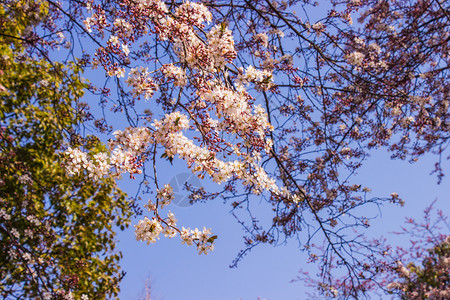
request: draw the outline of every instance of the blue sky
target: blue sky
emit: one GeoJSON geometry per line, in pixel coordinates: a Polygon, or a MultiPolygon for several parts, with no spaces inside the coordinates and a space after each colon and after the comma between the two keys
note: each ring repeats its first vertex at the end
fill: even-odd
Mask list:
{"type": "MultiPolygon", "coordinates": [[[[195,248],[182,245],[178,238],[168,240],[163,237],[155,244],[148,245],[135,241],[133,227],[120,233],[118,237],[120,249],[124,255],[122,265],[127,274],[122,283],[120,299],[137,299],[142,292],[146,279],[150,280],[152,291],[152,299],[174,300],[179,299],[255,299],[259,297],[272,300],[283,299],[308,299],[306,293],[309,289],[300,282],[291,283],[300,268],[314,271],[314,265],[307,264],[307,256],[298,250],[296,240],[290,240],[286,246],[275,247],[268,245],[257,247],[241,261],[237,268],[229,268],[230,263],[243,245],[243,232],[241,227],[229,212],[230,207],[218,201],[186,207],[178,207],[174,206],[170,208],[179,219],[179,224],[192,227],[208,226],[212,228],[213,232],[219,236],[215,251],[208,255],[198,255],[195,248]]],[[[386,196],[395,191],[407,202],[404,207],[389,205],[384,206],[379,217],[366,233],[372,236],[386,235],[393,244],[406,246],[409,239],[387,234],[399,230],[406,217],[422,218],[422,210],[437,198],[436,206],[448,213],[450,209],[449,199],[450,191],[449,179],[445,177],[440,185],[437,185],[437,177],[429,175],[436,157],[430,156],[414,164],[403,161],[392,161],[387,153],[380,151],[374,153],[357,175],[359,181],[372,188],[372,196],[386,196]]],[[[159,175],[168,181],[176,174],[186,172],[181,167],[175,167],[159,175]]],[[[122,185],[126,192],[133,194],[133,186],[128,183],[122,185]]],[[[377,209],[371,208],[367,210],[367,216],[380,214],[377,209]]],[[[212,184],[202,183],[205,188],[214,188],[212,184]]],[[[443,168],[448,170],[450,165],[447,160],[443,168]]]]}

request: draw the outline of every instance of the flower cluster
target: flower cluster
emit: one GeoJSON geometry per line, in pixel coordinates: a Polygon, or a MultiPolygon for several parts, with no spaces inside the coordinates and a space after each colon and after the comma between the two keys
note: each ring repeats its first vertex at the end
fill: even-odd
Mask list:
{"type": "Polygon", "coordinates": [[[171,133],[175,133],[184,129],[189,128],[189,121],[186,115],[180,113],[177,111],[169,114],[166,114],[164,118],[160,120],[154,120],[153,126],[155,127],[156,131],[155,137],[156,139],[156,143],[163,143],[165,138],[167,134],[171,133]]]}
{"type": "Polygon", "coordinates": [[[115,35],[111,35],[109,40],[108,42],[113,46],[118,46],[119,44],[119,40],[117,36],[115,35]]]}
{"type": "Polygon", "coordinates": [[[87,154],[78,149],[73,149],[69,147],[65,153],[67,155],[65,163],[66,171],[71,175],[79,174],[82,169],[87,169],[89,166],[89,161],[87,157],[87,154]]]}
{"type": "Polygon", "coordinates": [[[192,29],[188,28],[187,32],[184,33],[175,39],[173,46],[175,52],[181,62],[185,62],[190,68],[195,69],[210,69],[210,59],[208,51],[204,43],[198,37],[192,29]]]}
{"type": "Polygon", "coordinates": [[[319,22],[318,22],[314,24],[310,27],[316,32],[317,36],[320,36],[322,32],[324,32],[326,27],[323,23],[319,22]]]}
{"type": "Polygon", "coordinates": [[[198,4],[190,1],[187,1],[175,9],[175,14],[177,21],[183,24],[190,26],[195,26],[200,28],[204,28],[204,22],[211,22],[212,16],[208,9],[202,4],[198,4]]]}
{"type": "Polygon", "coordinates": [[[136,68],[132,68],[126,81],[128,86],[132,87],[132,92],[133,96],[138,98],[143,94],[145,99],[150,99],[153,95],[154,91],[158,90],[158,86],[150,76],[147,68],[141,67],[136,68]]]}
{"type": "Polygon", "coordinates": [[[92,32],[91,25],[92,27],[93,19],[91,17],[87,17],[89,18],[86,18],[83,22],[84,25],[87,32],[88,31],[90,33],[92,32]]]}
{"type": "Polygon", "coordinates": [[[97,180],[108,174],[113,167],[115,170],[115,175],[118,176],[127,172],[131,174],[137,173],[141,173],[140,168],[142,164],[139,158],[146,152],[147,147],[152,141],[151,131],[146,128],[142,127],[137,128],[129,127],[123,132],[119,130],[114,133],[116,140],[109,141],[109,147],[112,152],[111,154],[103,152],[93,155],[92,159],[84,152],[79,149],[73,149],[69,147],[65,152],[65,158],[64,165],[69,175],[79,174],[84,170],[90,178],[97,180]]]}
{"type": "Polygon", "coordinates": [[[89,177],[97,180],[105,175],[109,173],[109,168],[106,154],[102,153],[95,154],[91,160],[87,154],[79,149],[73,149],[69,147],[65,153],[66,156],[65,165],[66,170],[70,176],[71,175],[80,174],[81,171],[86,171],[89,177]]]}
{"type": "Polygon", "coordinates": [[[148,245],[149,244],[151,243],[155,243],[163,229],[160,222],[154,217],[151,220],[144,216],[144,220],[140,220],[136,226],[135,224],[135,230],[136,240],[139,241],[146,241],[148,245]]]}
{"type": "Polygon", "coordinates": [[[205,101],[214,104],[216,109],[216,113],[219,118],[225,117],[229,123],[230,129],[241,133],[241,137],[247,134],[257,133],[261,139],[265,136],[266,130],[271,128],[265,111],[261,106],[256,106],[254,115],[251,108],[249,104],[250,96],[244,92],[238,92],[220,85],[216,85],[210,84],[214,87],[209,90],[204,90],[199,93],[200,97],[205,101]]]}
{"type": "Polygon", "coordinates": [[[175,85],[178,86],[185,86],[187,81],[185,72],[183,69],[172,64],[166,64],[160,69],[167,79],[172,80],[173,80],[175,85]]]}
{"type": "Polygon", "coordinates": [[[151,14],[153,18],[156,30],[161,40],[165,40],[169,39],[173,44],[173,48],[180,61],[187,63],[190,68],[211,71],[222,68],[229,62],[236,58],[236,52],[234,49],[234,41],[230,30],[223,25],[217,25],[210,30],[207,34],[207,44],[202,40],[195,31],[195,27],[200,28],[205,28],[204,22],[211,22],[212,16],[206,6],[188,1],[185,2],[175,9],[173,17],[167,14],[167,9],[161,1],[150,1],[154,6],[156,2],[161,2],[158,9],[152,9],[151,14]]]}
{"type": "Polygon", "coordinates": [[[268,37],[266,33],[260,33],[253,36],[253,38],[257,43],[261,44],[262,47],[267,48],[268,46],[268,37]]]}
{"type": "Polygon", "coordinates": [[[137,5],[140,9],[145,10],[147,11],[148,15],[148,17],[152,18],[156,18],[161,17],[168,13],[168,10],[166,5],[163,1],[157,0],[139,0],[141,1],[136,1],[137,3],[134,2],[133,5],[137,5]]]}
{"type": "MultiPolygon", "coordinates": [[[[200,255],[201,253],[207,254],[214,249],[214,242],[217,237],[215,236],[211,236],[211,230],[204,228],[202,232],[197,229],[193,230],[183,227],[180,231],[176,226],[176,222],[178,221],[170,210],[165,219],[161,219],[157,213],[157,206],[150,201],[149,201],[147,206],[150,211],[154,212],[156,216],[151,219],[144,217],[144,219],[139,221],[137,225],[135,225],[135,232],[136,240],[148,242],[146,244],[154,243],[158,240],[161,233],[165,234],[165,237],[174,238],[179,231],[182,243],[190,246],[195,244],[200,255]]],[[[158,206],[162,209],[165,205],[169,205],[174,196],[172,187],[170,185],[166,184],[163,189],[157,191],[158,206]]]]}
{"type": "MultiPolygon", "coordinates": [[[[181,130],[188,128],[188,118],[178,112],[166,115],[162,120],[153,122],[156,130],[154,134],[155,142],[163,145],[166,149],[166,154],[169,158],[177,155],[181,158],[187,161],[193,172],[200,173],[206,173],[217,183],[225,182],[233,177],[242,179],[244,184],[254,186],[254,192],[259,193],[265,190],[269,190],[278,194],[279,190],[274,179],[270,178],[263,168],[259,164],[257,157],[260,155],[256,152],[246,154],[240,153],[237,149],[236,154],[241,156],[242,160],[225,162],[217,158],[214,153],[207,148],[195,145],[193,141],[184,136],[181,130]]],[[[262,108],[257,105],[255,115],[251,115],[251,111],[235,111],[235,118],[247,116],[247,119],[243,119],[240,123],[237,123],[236,130],[244,130],[250,134],[251,130],[249,124],[253,123],[256,128],[263,128],[258,134],[262,139],[264,136],[264,128],[270,127],[267,121],[267,116],[262,108]]],[[[270,140],[263,140],[268,151],[272,144],[270,140]]],[[[231,111],[238,105],[231,103],[227,107],[231,111]]]]}
{"type": "Polygon", "coordinates": [[[141,127],[133,128],[135,127],[127,127],[124,132],[118,130],[114,132],[116,140],[110,140],[109,145],[109,149],[113,152],[110,158],[112,166],[115,167],[118,174],[127,172],[134,173],[141,173],[136,171],[139,166],[135,163],[137,158],[145,153],[148,146],[152,140],[151,132],[147,128],[141,127]]]}
{"type": "Polygon", "coordinates": [[[157,197],[161,209],[165,206],[169,205],[174,198],[174,195],[172,187],[168,184],[165,184],[163,189],[157,191],[157,197]]]}
{"type": "MultiPolygon", "coordinates": [[[[137,241],[145,241],[148,243],[146,244],[155,243],[158,238],[162,232],[166,237],[172,238],[176,236],[178,231],[176,227],[176,222],[178,221],[173,213],[169,211],[166,219],[161,219],[158,215],[150,219],[146,217],[142,220],[139,221],[137,225],[135,225],[135,235],[137,241]]],[[[172,189],[169,185],[165,185],[165,187],[162,191],[158,191],[158,198],[161,197],[166,198],[162,200],[168,200],[168,204],[173,197],[172,189]]],[[[156,212],[156,206],[149,201],[148,207],[150,211],[156,212]]]]}
{"type": "Polygon", "coordinates": [[[209,51],[214,63],[214,67],[218,69],[222,69],[227,63],[232,61],[236,58],[237,54],[234,48],[234,42],[233,38],[232,33],[224,24],[219,24],[214,26],[207,35],[208,45],[209,51]]]}
{"type": "Polygon", "coordinates": [[[185,228],[183,227],[180,234],[183,243],[187,244],[189,246],[193,244],[197,244],[197,249],[199,252],[199,254],[208,254],[208,252],[213,251],[214,247],[214,241],[217,236],[211,236],[211,229],[206,229],[204,226],[202,231],[200,231],[196,227],[194,231],[189,228],[185,228]]]}
{"type": "Polygon", "coordinates": [[[114,132],[115,140],[110,140],[108,145],[110,150],[113,151],[115,148],[130,152],[135,156],[141,155],[146,152],[146,148],[152,141],[152,135],[151,131],[147,128],[143,127],[128,127],[124,131],[118,130],[114,132]]]}
{"type": "Polygon", "coordinates": [[[128,22],[121,18],[117,18],[114,22],[113,24],[117,31],[124,35],[125,36],[129,36],[132,34],[133,30],[133,26],[128,22]]]}
{"type": "MultiPolygon", "coordinates": [[[[187,1],[179,6],[174,12],[173,17],[168,15],[165,6],[158,10],[151,9],[154,18],[155,28],[161,40],[169,39],[173,44],[174,51],[182,62],[186,62],[191,68],[204,68],[209,69],[211,64],[211,59],[207,48],[203,41],[198,37],[194,30],[194,26],[200,28],[204,28],[204,22],[210,22],[212,17],[211,14],[204,5],[187,1]]],[[[162,2],[160,1],[150,1],[153,2],[162,2]]]]}
{"type": "Polygon", "coordinates": [[[347,55],[346,58],[350,64],[356,66],[360,66],[362,63],[365,57],[366,56],[362,53],[357,51],[355,51],[350,54],[347,55]]]}

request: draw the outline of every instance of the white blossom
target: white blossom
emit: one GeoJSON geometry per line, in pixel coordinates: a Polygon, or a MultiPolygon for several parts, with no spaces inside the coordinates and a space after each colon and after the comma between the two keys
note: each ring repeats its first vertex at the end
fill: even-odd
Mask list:
{"type": "Polygon", "coordinates": [[[366,56],[362,53],[357,51],[354,51],[346,57],[349,63],[353,65],[357,66],[361,65],[365,57],[366,56]]]}

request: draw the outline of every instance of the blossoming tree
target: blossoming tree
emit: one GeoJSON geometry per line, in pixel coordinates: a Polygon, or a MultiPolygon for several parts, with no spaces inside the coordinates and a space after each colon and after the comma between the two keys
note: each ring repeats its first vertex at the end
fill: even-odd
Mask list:
{"type": "MultiPolygon", "coordinates": [[[[372,197],[369,188],[351,178],[370,152],[382,146],[392,152],[394,158],[416,160],[430,151],[441,157],[447,149],[449,138],[448,30],[449,26],[448,4],[441,0],[385,1],[332,0],[318,4],[308,0],[288,1],[252,0],[185,2],[155,0],[79,1],[47,2],[55,13],[49,17],[60,29],[94,44],[95,53],[83,48],[81,63],[104,70],[108,80],[102,88],[90,87],[91,92],[99,93],[102,107],[126,118],[131,127],[115,131],[106,151],[93,153],[72,145],[64,154],[67,174],[88,176],[94,182],[110,175],[118,177],[127,172],[157,194],[145,204],[148,213],[136,227],[136,239],[154,243],[163,234],[170,238],[178,236],[188,245],[195,245],[200,254],[213,250],[216,237],[209,228],[191,229],[185,224],[180,225],[172,212],[163,210],[173,199],[173,187],[158,180],[157,159],[182,159],[198,178],[208,177],[223,187],[223,192],[209,192],[202,189],[192,190],[192,201],[204,201],[223,196],[232,206],[233,212],[246,229],[245,247],[236,259],[235,264],[252,248],[263,243],[281,244],[287,238],[297,237],[313,261],[321,262],[322,292],[356,297],[377,285],[377,275],[390,267],[384,262],[386,249],[353,235],[353,229],[369,227],[369,220],[356,212],[362,206],[404,202],[396,192],[380,197],[372,197]],[[250,214],[256,198],[266,200],[273,208],[269,227],[263,227],[250,214]]],[[[100,132],[112,131],[107,119],[99,118],[93,122],[100,132]]],[[[64,42],[75,54],[78,49],[72,39],[64,42]]],[[[440,178],[444,175],[438,162],[435,170],[440,178]]],[[[39,41],[46,39],[38,32],[34,32],[39,41]]]]}

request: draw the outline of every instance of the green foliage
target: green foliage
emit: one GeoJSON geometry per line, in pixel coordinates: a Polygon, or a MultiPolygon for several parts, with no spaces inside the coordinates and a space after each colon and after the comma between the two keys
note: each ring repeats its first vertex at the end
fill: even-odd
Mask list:
{"type": "Polygon", "coordinates": [[[407,268],[409,271],[407,276],[403,276],[402,289],[402,299],[445,299],[450,297],[450,270],[450,236],[445,241],[428,250],[428,255],[422,260],[422,267],[413,263],[408,264],[407,268]]]}
{"type": "MultiPolygon", "coordinates": [[[[4,298],[42,298],[50,293],[55,297],[61,297],[71,291],[77,299],[84,293],[91,299],[102,299],[117,295],[119,290],[118,284],[122,276],[119,263],[122,254],[115,249],[114,226],[128,227],[131,211],[125,194],[117,188],[115,181],[110,177],[94,182],[82,176],[67,176],[61,162],[59,152],[74,133],[80,122],[80,117],[74,109],[86,86],[79,74],[83,71],[74,63],[63,64],[35,58],[27,52],[29,46],[23,43],[23,33],[28,27],[36,25],[46,12],[45,4],[36,4],[33,15],[28,15],[23,7],[28,1],[18,1],[10,6],[0,6],[0,254],[0,295],[4,298]]],[[[94,153],[105,150],[103,145],[95,138],[87,138],[81,140],[86,149],[94,153]]]]}

